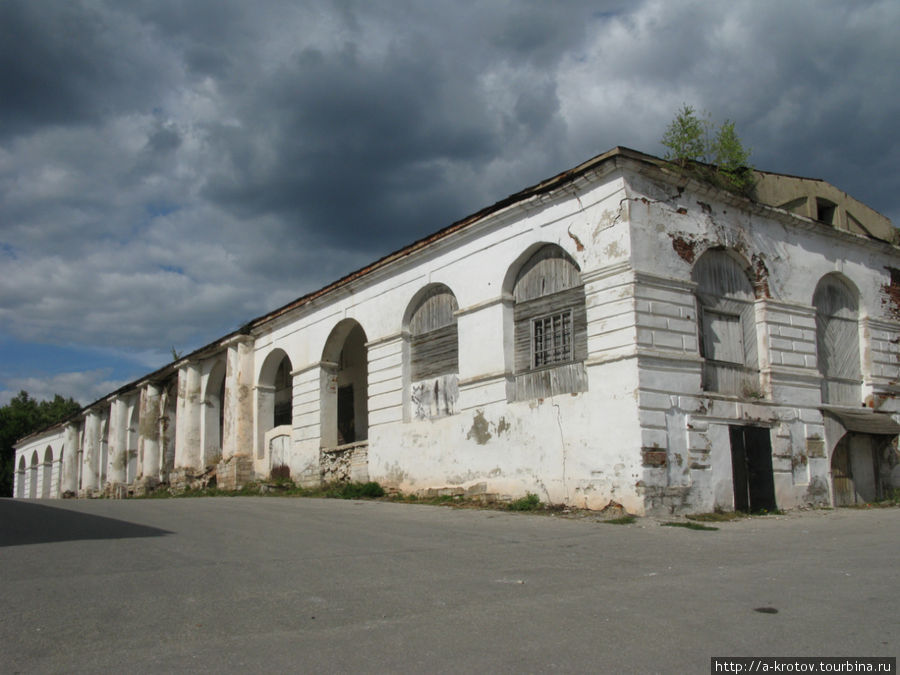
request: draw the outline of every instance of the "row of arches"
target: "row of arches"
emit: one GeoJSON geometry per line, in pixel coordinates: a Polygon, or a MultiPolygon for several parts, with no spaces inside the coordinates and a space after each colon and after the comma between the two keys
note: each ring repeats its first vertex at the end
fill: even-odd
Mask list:
{"type": "Polygon", "coordinates": [[[55,459],[52,446],[47,446],[43,453],[43,461],[41,461],[37,450],[32,452],[30,464],[26,464],[25,456],[20,456],[17,469],[16,486],[16,497],[23,498],[49,498],[54,496],[54,483],[57,487],[61,482],[61,477],[64,448],[60,448],[59,456],[55,459]]]}
{"type": "MultiPolygon", "coordinates": [[[[518,400],[587,390],[583,363],[587,354],[585,294],[579,265],[560,247],[551,243],[530,248],[514,265],[505,282],[510,291],[509,329],[514,346],[509,365],[516,382],[509,398],[518,400]]],[[[455,413],[458,392],[459,356],[458,301],[453,291],[444,283],[432,283],[414,293],[402,316],[403,378],[411,418],[435,418],[455,413]]],[[[362,326],[353,319],[343,319],[333,329],[326,340],[321,357],[320,418],[320,446],[327,448],[365,441],[368,436],[368,338],[362,326]]],[[[260,367],[257,382],[257,460],[265,459],[267,433],[292,421],[292,360],[281,347],[270,350],[260,367]]]]}
{"type": "MultiPolygon", "coordinates": [[[[504,281],[512,296],[511,325],[513,352],[507,365],[515,381],[509,400],[524,400],[587,390],[587,380],[583,365],[587,355],[586,307],[584,285],[579,266],[560,246],[545,243],[527,250],[504,281]]],[[[755,310],[757,294],[748,263],[732,250],[710,249],[698,258],[690,275],[696,286],[700,353],[704,360],[703,390],[739,395],[760,395],[759,354],[755,310]]],[[[410,418],[432,418],[454,413],[459,360],[458,300],[447,285],[435,282],[419,290],[410,301],[402,317],[404,342],[404,382],[409,391],[410,418]]],[[[322,353],[321,447],[331,447],[367,439],[367,337],[361,325],[350,318],[339,322],[329,335],[322,353]]],[[[859,403],[861,379],[858,320],[859,310],[858,290],[839,274],[828,274],[819,281],[812,301],[816,311],[816,359],[822,377],[822,402],[859,403]]],[[[292,423],[292,363],[287,354],[276,347],[267,357],[259,373],[259,459],[265,451],[263,437],[271,428],[292,423]]]]}
{"type": "MultiPolygon", "coordinates": [[[[367,337],[361,325],[353,319],[345,319],[337,324],[326,341],[321,360],[322,383],[319,403],[321,412],[321,447],[332,447],[364,441],[368,439],[368,374],[367,337]]],[[[288,354],[282,348],[275,348],[266,357],[259,371],[257,387],[257,460],[264,459],[267,450],[265,438],[271,430],[291,424],[293,411],[293,365],[288,354]]]]}
{"type": "MultiPolygon", "coordinates": [[[[753,394],[759,391],[759,357],[755,312],[756,290],[748,272],[749,266],[733,252],[723,249],[711,249],[700,256],[692,268],[692,280],[696,285],[700,346],[700,353],[704,360],[703,383],[704,390],[730,394],[753,394]]],[[[822,402],[827,403],[860,403],[861,378],[859,318],[859,293],[849,280],[836,272],[820,278],[811,301],[815,309],[816,343],[816,365],[822,377],[822,402]]]]}

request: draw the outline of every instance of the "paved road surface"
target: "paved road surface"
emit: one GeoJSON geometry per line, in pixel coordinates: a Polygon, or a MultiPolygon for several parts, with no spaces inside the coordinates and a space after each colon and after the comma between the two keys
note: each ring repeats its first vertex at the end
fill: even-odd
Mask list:
{"type": "Polygon", "coordinates": [[[549,517],[372,502],[274,498],[209,498],[160,500],[35,502],[0,500],[0,672],[686,672],[708,672],[712,655],[897,655],[900,628],[900,509],[822,511],[725,523],[717,533],[662,527],[652,519],[625,526],[549,517]]]}

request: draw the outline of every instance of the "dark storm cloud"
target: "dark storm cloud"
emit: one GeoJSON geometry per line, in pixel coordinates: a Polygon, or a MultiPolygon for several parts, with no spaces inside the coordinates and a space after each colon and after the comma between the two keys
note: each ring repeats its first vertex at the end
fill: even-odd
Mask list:
{"type": "Polygon", "coordinates": [[[35,2],[9,0],[0,4],[0,113],[3,121],[0,131],[3,137],[25,133],[45,126],[92,122],[111,113],[137,109],[153,104],[154,98],[167,83],[168,67],[167,56],[153,50],[153,39],[149,32],[129,14],[117,11],[115,7],[91,3],[57,1],[35,2]]]}
{"type": "Polygon", "coordinates": [[[7,1],[0,7],[0,321],[9,336],[52,344],[105,345],[117,355],[133,354],[140,368],[166,356],[170,344],[188,350],[484,206],[617,144],[661,154],[658,139],[674,111],[684,103],[709,111],[715,121],[734,119],[759,168],[825,178],[893,218],[900,217],[897,189],[900,67],[892,29],[900,19],[897,2],[702,2],[405,2],[245,0],[7,1]]]}

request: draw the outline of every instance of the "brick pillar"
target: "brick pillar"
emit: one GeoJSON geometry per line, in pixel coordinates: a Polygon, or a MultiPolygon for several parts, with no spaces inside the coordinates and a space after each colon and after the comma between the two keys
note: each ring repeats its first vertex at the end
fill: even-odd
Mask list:
{"type": "Polygon", "coordinates": [[[112,402],[110,408],[109,422],[108,449],[109,456],[108,483],[113,487],[126,483],[127,445],[128,414],[128,406],[123,398],[117,397],[112,402]]]}
{"type": "Polygon", "coordinates": [[[199,364],[188,363],[179,369],[176,409],[176,422],[175,469],[176,473],[197,473],[203,471],[200,428],[201,412],[201,382],[199,364]]]}
{"type": "Polygon", "coordinates": [[[253,340],[251,336],[239,336],[227,343],[226,367],[223,422],[223,456],[217,468],[217,485],[226,489],[236,489],[253,478],[254,418],[254,407],[253,384],[254,375],[253,340]]]}
{"type": "Polygon", "coordinates": [[[145,488],[154,486],[160,479],[160,444],[161,390],[160,385],[153,383],[147,383],[141,388],[139,405],[138,452],[138,482],[145,488]]]}
{"type": "Polygon", "coordinates": [[[67,492],[76,493],[78,488],[78,468],[77,463],[78,459],[80,436],[80,431],[79,424],[75,423],[70,423],[66,425],[65,434],[65,440],[62,470],[62,478],[60,488],[60,496],[67,492]]]}
{"type": "Polygon", "coordinates": [[[80,490],[86,492],[99,489],[100,435],[100,414],[95,411],[89,411],[85,418],[82,476],[80,490]]]}

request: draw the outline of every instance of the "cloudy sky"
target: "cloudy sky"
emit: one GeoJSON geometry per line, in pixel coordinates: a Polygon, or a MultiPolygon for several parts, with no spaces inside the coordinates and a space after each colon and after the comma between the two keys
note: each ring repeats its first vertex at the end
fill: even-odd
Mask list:
{"type": "Polygon", "coordinates": [[[682,103],[735,123],[758,168],[827,179],[900,223],[900,102],[900,4],[894,0],[565,1],[243,0],[3,0],[0,4],[0,404],[24,388],[34,396],[71,395],[85,404],[171,360],[171,349],[187,352],[236,328],[241,324],[528,185],[619,144],[662,155],[659,137],[682,103]]]}

